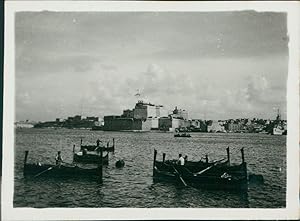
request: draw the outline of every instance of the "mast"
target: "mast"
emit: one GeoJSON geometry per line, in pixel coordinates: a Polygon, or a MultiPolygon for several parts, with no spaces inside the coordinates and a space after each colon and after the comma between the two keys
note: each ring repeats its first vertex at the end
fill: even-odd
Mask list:
{"type": "Polygon", "coordinates": [[[278,107],[277,112],[276,120],[278,123],[281,119],[280,111],[278,107]]]}

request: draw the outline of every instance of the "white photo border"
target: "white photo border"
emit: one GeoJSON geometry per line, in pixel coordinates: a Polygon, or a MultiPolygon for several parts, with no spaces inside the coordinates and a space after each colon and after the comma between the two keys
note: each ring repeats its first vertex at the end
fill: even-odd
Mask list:
{"type": "Polygon", "coordinates": [[[298,2],[201,2],[189,1],[185,2],[133,1],[49,1],[5,1],[5,39],[4,66],[3,139],[3,163],[1,199],[2,220],[94,220],[111,219],[115,220],[176,219],[188,220],[211,219],[221,219],[225,220],[246,219],[254,220],[259,219],[284,219],[282,220],[299,218],[299,65],[299,12],[300,6],[298,2]],[[15,41],[14,37],[15,27],[15,12],[24,11],[43,11],[41,10],[54,11],[126,11],[175,11],[182,11],[187,12],[204,11],[206,12],[254,10],[260,12],[286,12],[288,17],[289,55],[289,61],[287,87],[287,120],[288,124],[287,147],[287,183],[286,208],[274,209],[247,209],[201,208],[197,209],[193,208],[178,208],[174,209],[156,208],[71,208],[49,208],[45,209],[23,208],[13,208],[14,176],[14,142],[15,98],[15,41]]]}

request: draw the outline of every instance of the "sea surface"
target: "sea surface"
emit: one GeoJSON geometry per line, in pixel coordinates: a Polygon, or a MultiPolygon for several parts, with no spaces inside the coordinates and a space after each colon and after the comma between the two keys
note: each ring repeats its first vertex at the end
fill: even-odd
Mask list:
{"type": "Polygon", "coordinates": [[[230,134],[208,133],[191,133],[192,138],[175,138],[172,133],[156,132],[112,132],[65,129],[16,129],[15,152],[14,207],[33,207],[38,208],[61,207],[76,207],[117,208],[121,207],[152,208],[156,207],[167,208],[272,208],[281,208],[286,206],[286,136],[274,136],[263,134],[230,134]],[[154,148],[158,150],[158,160],[162,160],[162,152],[166,153],[166,159],[177,159],[179,153],[186,155],[192,160],[198,161],[207,154],[210,160],[218,160],[226,157],[226,149],[229,145],[232,163],[241,163],[241,157],[240,148],[244,147],[245,159],[248,164],[248,172],[263,175],[265,180],[264,184],[256,184],[250,185],[247,193],[219,191],[192,188],[177,184],[153,182],[152,172],[154,148]],[[109,165],[103,169],[103,184],[99,184],[95,181],[79,179],[52,179],[44,177],[28,178],[23,178],[23,169],[24,151],[29,149],[28,164],[37,162],[55,164],[55,158],[57,151],[61,151],[64,159],[67,163],[72,163],[72,155],[73,143],[79,151],[81,137],[84,144],[95,144],[98,138],[106,142],[116,138],[116,150],[114,154],[110,152],[110,160],[109,165]],[[122,158],[125,162],[125,167],[121,169],[115,168],[115,162],[122,158]]]}

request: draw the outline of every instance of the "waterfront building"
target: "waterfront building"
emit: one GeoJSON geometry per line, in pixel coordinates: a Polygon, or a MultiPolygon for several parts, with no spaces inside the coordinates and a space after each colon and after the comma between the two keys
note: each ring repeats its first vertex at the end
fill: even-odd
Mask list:
{"type": "Polygon", "coordinates": [[[135,107],[131,110],[129,109],[123,110],[123,114],[120,116],[104,116],[104,130],[116,130],[114,131],[123,130],[158,130],[173,131],[178,128],[185,127],[189,127],[190,123],[188,120],[188,115],[187,111],[175,108],[175,110],[169,115],[162,105],[155,105],[151,103],[146,103],[140,100],[135,104],[135,107]]]}
{"type": "Polygon", "coordinates": [[[229,123],[228,126],[228,131],[231,132],[237,132],[242,130],[243,129],[243,125],[240,123],[229,123]]]}
{"type": "Polygon", "coordinates": [[[94,116],[90,117],[83,118],[81,115],[77,115],[73,117],[67,117],[66,121],[59,118],[56,118],[55,121],[51,121],[41,122],[34,125],[34,127],[39,128],[86,128],[88,129],[94,127],[97,121],[98,123],[99,119],[100,118],[94,116]]]}
{"type": "Polygon", "coordinates": [[[159,128],[159,117],[154,117],[156,118],[152,118],[151,121],[152,125],[151,123],[151,130],[158,130],[159,128]]]}
{"type": "Polygon", "coordinates": [[[190,123],[190,128],[192,131],[199,132],[205,132],[207,131],[207,127],[206,122],[200,119],[193,119],[189,121],[190,123]]]}
{"type": "Polygon", "coordinates": [[[145,103],[141,100],[137,102],[134,109],[133,110],[133,118],[138,119],[146,120],[147,118],[151,117],[156,117],[157,109],[155,105],[150,103],[145,103]]]}
{"type": "Polygon", "coordinates": [[[177,106],[176,106],[171,115],[172,115],[173,118],[184,119],[184,120],[188,120],[188,112],[186,110],[178,109],[177,106]]]}
{"type": "Polygon", "coordinates": [[[86,117],[86,120],[89,121],[96,121],[94,122],[99,121],[99,117],[86,117]]]}
{"type": "Polygon", "coordinates": [[[151,130],[151,125],[152,127],[151,120],[146,119],[146,120],[132,118],[128,118],[120,116],[104,116],[104,125],[103,130],[108,131],[133,131],[140,130],[147,131],[151,130]]]}
{"type": "Polygon", "coordinates": [[[123,130],[138,130],[149,131],[152,129],[159,129],[159,124],[158,120],[162,113],[163,115],[164,113],[163,109],[161,112],[163,105],[155,105],[150,103],[146,103],[140,100],[139,100],[131,111],[130,109],[123,110],[123,114],[120,116],[104,116],[104,130],[116,131],[123,130]]]}
{"type": "Polygon", "coordinates": [[[170,128],[172,128],[172,121],[170,117],[160,117],[159,120],[159,130],[165,131],[169,131],[170,128]]]}
{"type": "Polygon", "coordinates": [[[125,109],[127,110],[123,110],[123,114],[121,116],[125,118],[133,118],[134,114],[133,115],[133,110],[125,109]]]}
{"type": "Polygon", "coordinates": [[[224,125],[220,125],[223,123],[216,121],[212,121],[208,122],[210,123],[207,127],[207,132],[226,132],[225,129],[224,125]]]}

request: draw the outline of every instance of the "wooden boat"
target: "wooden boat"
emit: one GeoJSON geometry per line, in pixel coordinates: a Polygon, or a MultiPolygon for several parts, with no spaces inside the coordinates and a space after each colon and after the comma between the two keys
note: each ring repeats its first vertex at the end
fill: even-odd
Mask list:
{"type": "Polygon", "coordinates": [[[113,152],[115,151],[115,140],[113,137],[113,142],[112,146],[109,146],[109,142],[108,141],[106,146],[102,145],[104,144],[101,145],[100,140],[97,140],[96,145],[82,145],[82,138],[81,140],[81,144],[80,148],[81,150],[86,149],[88,151],[95,151],[97,149],[102,148],[102,151],[113,152]]]}
{"type": "MultiPolygon", "coordinates": [[[[96,151],[89,151],[85,154],[84,155],[84,151],[80,151],[76,153],[74,153],[73,158],[74,162],[82,163],[86,163],[97,164],[99,163],[101,158],[100,157],[100,153],[96,151]]],[[[104,165],[108,165],[109,159],[108,153],[103,157],[102,158],[102,164],[104,165]]]]}
{"type": "Polygon", "coordinates": [[[25,151],[24,168],[23,173],[25,177],[29,176],[34,177],[41,177],[62,178],[93,178],[93,179],[97,178],[102,180],[102,166],[100,165],[97,167],[88,169],[79,167],[75,165],[68,165],[64,164],[60,165],[44,164],[36,163],[38,164],[27,164],[27,161],[28,151],[25,151]]]}
{"type": "Polygon", "coordinates": [[[178,133],[173,135],[175,136],[173,137],[191,137],[191,135],[187,133],[180,133],[182,134],[178,133]]]}
{"type": "Polygon", "coordinates": [[[183,183],[185,186],[188,185],[195,187],[205,188],[210,189],[219,189],[235,191],[243,191],[247,190],[248,186],[247,173],[247,165],[244,161],[243,148],[242,151],[242,163],[237,165],[230,165],[229,148],[227,150],[228,158],[225,162],[221,162],[225,159],[213,162],[208,162],[208,158],[205,162],[201,161],[197,162],[193,162],[187,161],[184,166],[177,165],[176,160],[165,161],[165,154],[163,154],[163,161],[156,161],[156,156],[157,152],[156,149],[154,153],[153,176],[154,180],[159,181],[169,181],[175,183],[183,183]]]}

